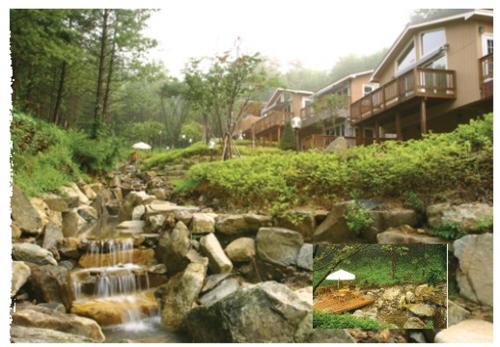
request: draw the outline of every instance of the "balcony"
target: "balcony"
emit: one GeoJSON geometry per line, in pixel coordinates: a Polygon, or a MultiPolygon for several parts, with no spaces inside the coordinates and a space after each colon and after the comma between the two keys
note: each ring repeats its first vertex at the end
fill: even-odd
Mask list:
{"type": "Polygon", "coordinates": [[[480,79],[480,84],[481,98],[489,98],[493,96],[493,52],[479,59],[480,79]]]}
{"type": "Polygon", "coordinates": [[[345,97],[342,101],[342,105],[337,108],[333,110],[326,109],[319,111],[315,111],[313,105],[309,105],[301,109],[300,113],[300,117],[302,121],[302,128],[308,127],[321,121],[332,120],[336,118],[348,118],[348,113],[349,97],[345,97]]]}
{"type": "Polygon", "coordinates": [[[435,69],[423,68],[419,67],[409,71],[402,75],[383,85],[371,93],[351,104],[350,109],[350,116],[355,125],[377,115],[385,113],[391,110],[395,111],[399,105],[405,104],[409,101],[416,98],[425,98],[429,100],[456,99],[456,74],[454,70],[435,69]]]}
{"type": "Polygon", "coordinates": [[[263,117],[259,120],[253,124],[254,132],[257,135],[261,134],[273,128],[278,127],[284,126],[286,117],[286,114],[282,112],[270,112],[267,116],[263,117]]]}

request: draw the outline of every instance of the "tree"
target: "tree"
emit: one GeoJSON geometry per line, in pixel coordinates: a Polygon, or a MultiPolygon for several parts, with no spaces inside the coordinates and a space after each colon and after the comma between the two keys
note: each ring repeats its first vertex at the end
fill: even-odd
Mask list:
{"type": "Polygon", "coordinates": [[[297,149],[296,140],[295,134],[290,121],[287,121],[284,127],[283,135],[280,141],[279,145],[281,149],[286,150],[295,150],[297,149]]]}
{"type": "Polygon", "coordinates": [[[319,98],[312,103],[312,106],[315,114],[322,115],[321,119],[329,119],[334,122],[337,117],[339,116],[339,112],[341,109],[345,109],[348,104],[347,96],[339,95],[334,93],[319,98]]]}
{"type": "Polygon", "coordinates": [[[223,138],[222,159],[226,160],[232,157],[232,135],[237,124],[240,120],[246,107],[256,94],[264,88],[267,82],[265,71],[260,68],[262,59],[258,53],[249,55],[240,55],[238,47],[235,54],[227,52],[209,59],[193,59],[185,70],[185,80],[188,86],[187,96],[196,106],[197,110],[203,113],[204,122],[207,129],[210,121],[215,126],[210,129],[212,134],[223,138]],[[202,68],[205,63],[209,67],[206,69],[202,68]]]}
{"type": "Polygon", "coordinates": [[[396,277],[397,267],[399,258],[408,254],[409,248],[405,246],[388,245],[384,245],[383,244],[382,249],[388,253],[391,263],[391,269],[392,279],[394,280],[396,277]]]}

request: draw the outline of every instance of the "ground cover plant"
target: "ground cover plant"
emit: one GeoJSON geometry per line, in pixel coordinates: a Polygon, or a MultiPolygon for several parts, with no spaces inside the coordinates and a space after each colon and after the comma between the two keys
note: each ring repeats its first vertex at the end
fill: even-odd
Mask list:
{"type": "Polygon", "coordinates": [[[365,317],[357,317],[352,315],[348,313],[342,314],[334,314],[323,312],[318,311],[314,311],[313,318],[313,328],[332,329],[376,329],[376,330],[388,328],[394,328],[394,326],[390,324],[384,323],[365,317]]]}

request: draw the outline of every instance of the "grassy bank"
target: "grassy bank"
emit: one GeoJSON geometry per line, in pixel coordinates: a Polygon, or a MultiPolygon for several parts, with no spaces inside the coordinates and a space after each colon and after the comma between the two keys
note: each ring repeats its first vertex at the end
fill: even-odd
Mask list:
{"type": "Polygon", "coordinates": [[[313,326],[316,330],[317,328],[322,329],[376,329],[376,330],[388,328],[394,328],[394,326],[386,323],[382,323],[372,319],[364,317],[363,318],[352,316],[354,315],[346,313],[344,314],[336,314],[314,311],[313,318],[313,326]]]}
{"type": "Polygon", "coordinates": [[[55,191],[58,187],[70,182],[85,179],[92,175],[101,174],[112,169],[113,165],[117,160],[126,156],[126,152],[117,140],[109,137],[98,140],[90,139],[85,133],[75,130],[65,130],[41,120],[22,114],[14,113],[11,125],[12,153],[11,160],[13,171],[13,182],[17,185],[27,194],[31,196],[46,192],[55,191]]]}
{"type": "Polygon", "coordinates": [[[246,157],[223,162],[202,163],[191,167],[188,173],[188,179],[191,183],[184,186],[212,197],[222,198],[229,205],[238,206],[251,204],[256,207],[278,209],[314,202],[325,205],[339,199],[351,198],[353,194],[359,197],[402,197],[411,192],[417,196],[437,196],[448,190],[458,191],[483,197],[492,193],[493,114],[488,114],[481,119],[472,121],[466,125],[462,125],[453,132],[444,134],[431,134],[420,140],[413,140],[402,143],[389,141],[382,144],[352,148],[340,154],[311,151],[298,153],[290,152],[279,152],[246,157]]]}

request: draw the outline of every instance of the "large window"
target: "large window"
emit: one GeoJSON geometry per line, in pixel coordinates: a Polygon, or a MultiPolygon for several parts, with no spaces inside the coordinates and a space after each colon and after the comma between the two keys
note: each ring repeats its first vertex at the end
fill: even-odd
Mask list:
{"type": "Polygon", "coordinates": [[[413,64],[416,60],[416,52],[414,42],[411,42],[403,52],[397,61],[397,67],[396,72],[400,72],[413,64]]]}
{"type": "Polygon", "coordinates": [[[487,33],[482,35],[482,50],[483,56],[486,55],[493,53],[493,34],[487,33]]]}
{"type": "Polygon", "coordinates": [[[422,33],[421,36],[421,49],[422,57],[432,52],[446,44],[446,40],[445,33],[444,29],[441,29],[422,33]]]}

